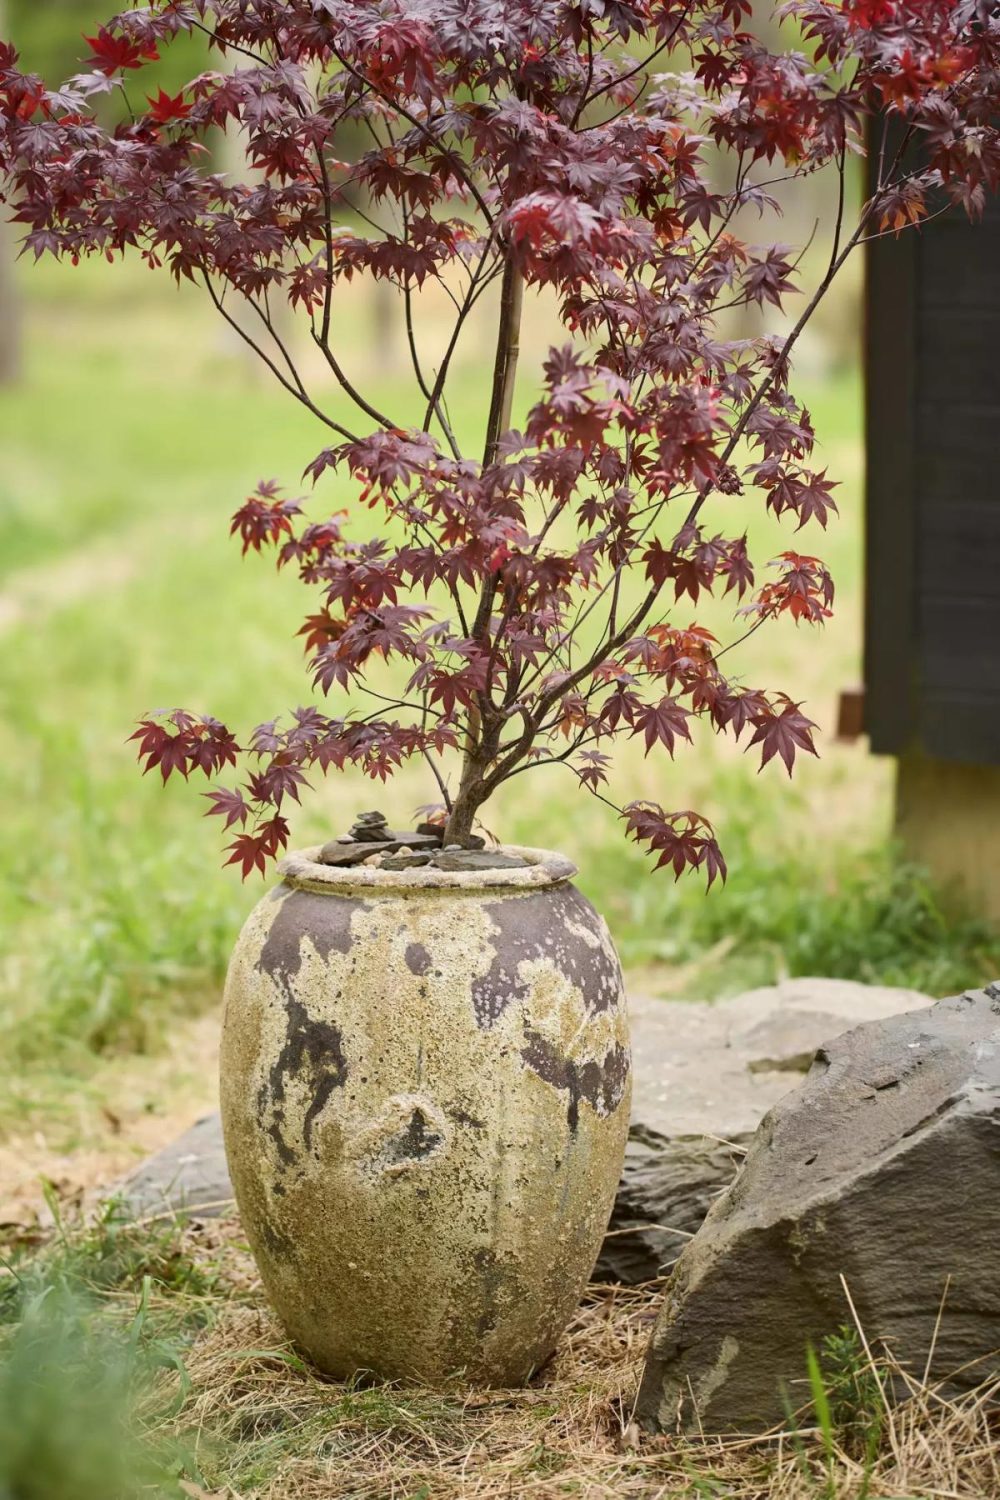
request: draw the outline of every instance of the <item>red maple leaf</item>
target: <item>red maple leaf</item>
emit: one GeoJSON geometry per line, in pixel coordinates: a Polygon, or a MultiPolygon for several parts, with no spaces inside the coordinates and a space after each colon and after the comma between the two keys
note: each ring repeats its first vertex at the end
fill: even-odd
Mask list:
{"type": "Polygon", "coordinates": [[[717,877],[726,880],[727,868],[711,824],[703,816],[690,810],[667,813],[656,803],[637,802],[627,805],[622,811],[630,835],[638,843],[648,845],[650,852],[658,855],[654,869],[670,866],[678,880],[687,868],[698,869],[705,866],[708,888],[717,877]]]}
{"type": "Polygon", "coordinates": [[[799,705],[787,700],[780,713],[776,714],[770,711],[758,723],[749,745],[762,745],[761,770],[776,753],[783,761],[790,776],[797,751],[804,750],[814,755],[818,754],[812,741],[812,732],[817,726],[799,712],[799,705]]]}
{"type": "Polygon", "coordinates": [[[262,875],[267,871],[267,853],[264,841],[249,833],[242,833],[230,844],[226,846],[231,853],[230,858],[226,861],[227,865],[237,864],[241,866],[242,877],[245,881],[256,867],[262,875]]]}
{"type": "Polygon", "coordinates": [[[96,37],[83,36],[96,59],[99,70],[109,76],[121,69],[139,69],[148,61],[159,61],[159,55],[155,43],[132,40],[126,37],[115,37],[102,25],[96,37]]]}
{"type": "Polygon", "coordinates": [[[236,822],[243,826],[252,812],[241,791],[219,788],[204,794],[213,804],[209,811],[208,816],[216,815],[225,816],[225,828],[229,829],[236,822]]]}
{"type": "Polygon", "coordinates": [[[154,122],[160,125],[165,125],[184,118],[189,115],[193,106],[183,103],[183,90],[175,96],[168,95],[161,87],[155,99],[151,96],[146,96],[150,105],[149,116],[154,122]]]}
{"type": "Polygon", "coordinates": [[[676,737],[691,741],[691,735],[686,722],[691,713],[668,696],[664,696],[658,703],[644,706],[636,717],[633,733],[644,733],[647,756],[658,740],[662,742],[672,756],[676,737]]]}
{"type": "Polygon", "coordinates": [[[242,877],[245,881],[255,868],[263,875],[266,871],[268,862],[287,846],[289,831],[286,821],[278,815],[259,825],[255,833],[241,833],[226,847],[230,854],[227,865],[240,864],[242,877]]]}

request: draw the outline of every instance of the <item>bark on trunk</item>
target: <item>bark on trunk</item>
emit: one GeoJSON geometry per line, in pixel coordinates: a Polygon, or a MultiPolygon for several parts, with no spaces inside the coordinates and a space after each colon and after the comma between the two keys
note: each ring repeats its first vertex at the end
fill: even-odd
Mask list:
{"type": "Polygon", "coordinates": [[[463,764],[462,780],[445,828],[444,843],[466,845],[472,832],[477,812],[483,801],[483,766],[478,756],[479,746],[468,753],[463,764]]]}
{"type": "MultiPolygon", "coordinates": [[[[500,434],[510,428],[519,352],[523,299],[523,276],[509,252],[502,283],[500,314],[491,398],[483,457],[484,468],[496,461],[500,434]]],[[[485,800],[483,784],[486,770],[496,753],[497,745],[484,746],[482,718],[478,706],[469,709],[467,740],[460,787],[446,826],[445,842],[466,844],[472,831],[477,811],[485,800]]],[[[495,585],[491,578],[484,581],[472,633],[475,638],[487,637],[495,585]]]]}

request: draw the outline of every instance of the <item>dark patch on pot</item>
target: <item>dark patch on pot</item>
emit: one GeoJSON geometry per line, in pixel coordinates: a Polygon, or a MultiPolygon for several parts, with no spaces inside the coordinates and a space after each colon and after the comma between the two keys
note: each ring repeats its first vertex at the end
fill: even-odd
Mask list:
{"type": "Polygon", "coordinates": [[[269,1070],[267,1081],[258,1090],[257,1107],[261,1124],[274,1143],[281,1165],[286,1168],[293,1164],[303,1147],[308,1152],[311,1148],[314,1122],[336,1088],[344,1086],[348,1071],[339,1028],[331,1022],[318,1020],[310,1016],[304,1004],[295,997],[286,978],[282,976],[281,981],[285,994],[286,1037],[279,1056],[269,1070]],[[302,1142],[290,1139],[286,1121],[286,1085],[288,1080],[302,1083],[310,1099],[302,1124],[302,1142]]]}
{"type": "Polygon", "coordinates": [[[568,1094],[567,1117],[570,1130],[575,1132],[578,1126],[580,1099],[586,1100],[599,1116],[606,1117],[616,1112],[625,1095],[630,1069],[629,1049],[618,1042],[607,1052],[602,1063],[592,1059],[580,1064],[562,1054],[551,1042],[533,1030],[526,1030],[521,1056],[526,1065],[546,1082],[568,1094]]]}
{"type": "Polygon", "coordinates": [[[272,923],[256,966],[279,982],[289,980],[300,971],[302,959],[301,947],[303,939],[308,938],[324,961],[335,951],[346,955],[352,947],[351,923],[354,914],[367,908],[368,903],[354,898],[328,895],[298,889],[285,896],[281,907],[272,923]]]}
{"type": "Polygon", "coordinates": [[[407,1168],[427,1161],[441,1151],[446,1144],[444,1124],[431,1110],[414,1103],[405,1125],[391,1129],[374,1144],[360,1164],[365,1171],[384,1172],[392,1169],[407,1168]]]}
{"type": "Polygon", "coordinates": [[[415,976],[422,977],[429,972],[432,960],[430,954],[422,943],[411,943],[406,947],[404,956],[407,967],[415,976]]]}
{"type": "Polygon", "coordinates": [[[487,972],[472,981],[471,992],[477,1022],[482,1029],[492,1026],[510,1005],[527,996],[531,985],[519,976],[521,963],[546,959],[581,992],[588,1015],[619,1006],[624,991],[620,965],[605,941],[591,947],[573,928],[582,928],[599,937],[602,923],[591,904],[569,883],[561,887],[493,902],[483,907],[499,932],[493,940],[494,958],[487,972]]]}
{"type": "Polygon", "coordinates": [[[258,1226],[261,1237],[268,1251],[274,1256],[287,1260],[294,1257],[295,1247],[291,1239],[275,1227],[271,1221],[265,1216],[259,1220],[258,1226]]]}
{"type": "Polygon", "coordinates": [[[419,1107],[414,1109],[405,1130],[387,1141],[385,1154],[389,1165],[395,1165],[405,1162],[422,1160],[433,1154],[442,1144],[443,1138],[440,1132],[433,1129],[425,1113],[419,1107]]]}
{"type": "Polygon", "coordinates": [[[284,1126],[285,1118],[283,1109],[276,1107],[266,1128],[269,1137],[275,1146],[282,1166],[287,1167],[292,1165],[296,1159],[295,1153],[285,1140],[284,1135],[284,1126]]]}

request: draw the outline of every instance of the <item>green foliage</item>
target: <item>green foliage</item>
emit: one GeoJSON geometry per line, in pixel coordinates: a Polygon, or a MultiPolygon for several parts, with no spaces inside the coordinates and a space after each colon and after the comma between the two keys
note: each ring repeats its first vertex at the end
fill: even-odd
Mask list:
{"type": "Polygon", "coordinates": [[[828,1420],[841,1448],[870,1470],[875,1461],[881,1441],[886,1410],[886,1394],[881,1375],[872,1365],[854,1328],[846,1325],[824,1339],[820,1357],[821,1379],[826,1393],[828,1420]]]}
{"type": "Polygon", "coordinates": [[[953,993],[993,977],[1000,968],[1000,936],[992,926],[965,913],[958,902],[945,901],[923,872],[906,864],[889,843],[859,848],[832,842],[817,860],[813,852],[786,846],[780,827],[763,836],[760,822],[729,825],[730,878],[724,892],[709,897],[683,884],[664,894],[611,849],[582,880],[590,895],[610,916],[626,964],[694,965],[693,992],[710,995],[773,983],[785,977],[818,975],[921,990],[938,996],[953,993]]]}
{"type": "Polygon", "coordinates": [[[82,34],[106,19],[107,9],[99,0],[47,0],[40,4],[35,0],[7,0],[5,34],[9,35],[29,65],[52,82],[68,75],[79,62],[85,51],[82,34]]]}
{"type": "Polygon", "coordinates": [[[0,1340],[0,1500],[137,1500],[141,1497],[180,1495],[176,1480],[180,1455],[140,1436],[133,1414],[136,1398],[163,1364],[175,1362],[172,1352],[145,1336],[147,1288],[129,1325],[123,1329],[108,1321],[96,1303],[74,1291],[64,1279],[50,1280],[36,1273],[18,1283],[17,1319],[0,1340]]]}
{"type": "Polygon", "coordinates": [[[867,1500],[881,1444],[887,1400],[881,1376],[873,1366],[855,1329],[847,1324],[823,1339],[819,1352],[810,1344],[805,1355],[811,1417],[818,1440],[819,1453],[807,1443],[794,1412],[792,1400],[786,1390],[785,1403],[790,1438],[796,1465],[818,1500],[840,1500],[845,1455],[862,1470],[850,1489],[853,1500],[867,1500]]]}
{"type": "Polygon", "coordinates": [[[0,1279],[0,1325],[14,1323],[24,1318],[31,1288],[38,1295],[55,1292],[76,1303],[115,1293],[141,1294],[149,1286],[195,1298],[207,1296],[216,1284],[211,1270],[195,1261],[184,1247],[178,1223],[171,1221],[142,1225],[131,1219],[115,1201],[108,1202],[90,1223],[65,1228],[56,1195],[48,1189],[45,1196],[57,1230],[51,1240],[40,1252],[26,1252],[5,1263],[7,1274],[0,1279]]]}

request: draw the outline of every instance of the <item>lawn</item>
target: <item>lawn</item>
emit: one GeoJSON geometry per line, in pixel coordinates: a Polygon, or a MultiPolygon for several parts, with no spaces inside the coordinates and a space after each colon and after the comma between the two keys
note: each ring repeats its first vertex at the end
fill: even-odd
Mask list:
{"type": "MultiPolygon", "coordinates": [[[[256,557],[242,563],[226,527],[233,508],[260,477],[276,476],[291,487],[324,441],[323,430],[260,371],[212,317],[193,287],[179,292],[138,266],[111,274],[101,265],[23,269],[28,369],[20,387],[0,394],[0,794],[6,811],[0,915],[0,1042],[11,1066],[10,1086],[0,1098],[0,1125],[16,1141],[41,1128],[68,1150],[114,1105],[103,1086],[116,1059],[157,1056],[217,1003],[227,956],[241,921],[262,888],[222,869],[217,826],[203,821],[193,788],[141,781],[125,738],[141,710],[178,704],[215,712],[242,729],[310,697],[296,632],[306,603],[300,584],[256,557]]],[[[712,996],[812,971],[947,993],[996,968],[997,945],[894,859],[889,843],[891,766],[832,738],[837,691],[858,681],[860,641],[861,462],[858,382],[845,371],[806,380],[824,460],[842,481],[840,522],[808,543],[831,561],[838,583],[837,617],[820,633],[782,621],[741,647],[745,680],[790,691],[822,726],[820,760],[804,757],[794,780],[704,736],[668,768],[646,762],[637,743],[618,756],[612,792],[621,802],[640,795],[702,810],[717,822],[732,871],[727,888],[706,895],[699,879],[649,878],[647,858],[624,841],[614,814],[557,768],[515,780],[488,812],[487,824],[507,839],[562,848],[581,864],[580,885],[607,916],[634,983],[661,995],[712,996]]],[[[294,818],[293,841],[306,844],[342,830],[356,810],[377,804],[401,822],[435,793],[414,768],[383,789],[349,776],[328,780],[294,818]]],[[[400,352],[386,345],[373,304],[358,294],[338,312],[356,373],[376,380],[381,402],[406,422],[415,416],[400,352]]],[[[474,438],[482,420],[490,310],[485,308],[465,347],[452,416],[459,431],[474,438]]],[[[743,509],[758,562],[790,544],[787,532],[760,517],[752,499],[721,501],[743,509]]],[[[529,312],[520,404],[531,399],[530,361],[543,350],[551,318],[543,306],[529,312]]],[[[151,1062],[150,1110],[171,1093],[170,1068],[151,1062]]],[[[327,479],[314,504],[330,510],[351,497],[327,479]]],[[[707,611],[723,641],[738,631],[727,607],[707,611]]],[[[432,339],[440,337],[440,309],[431,302],[421,312],[432,339]]]]}

